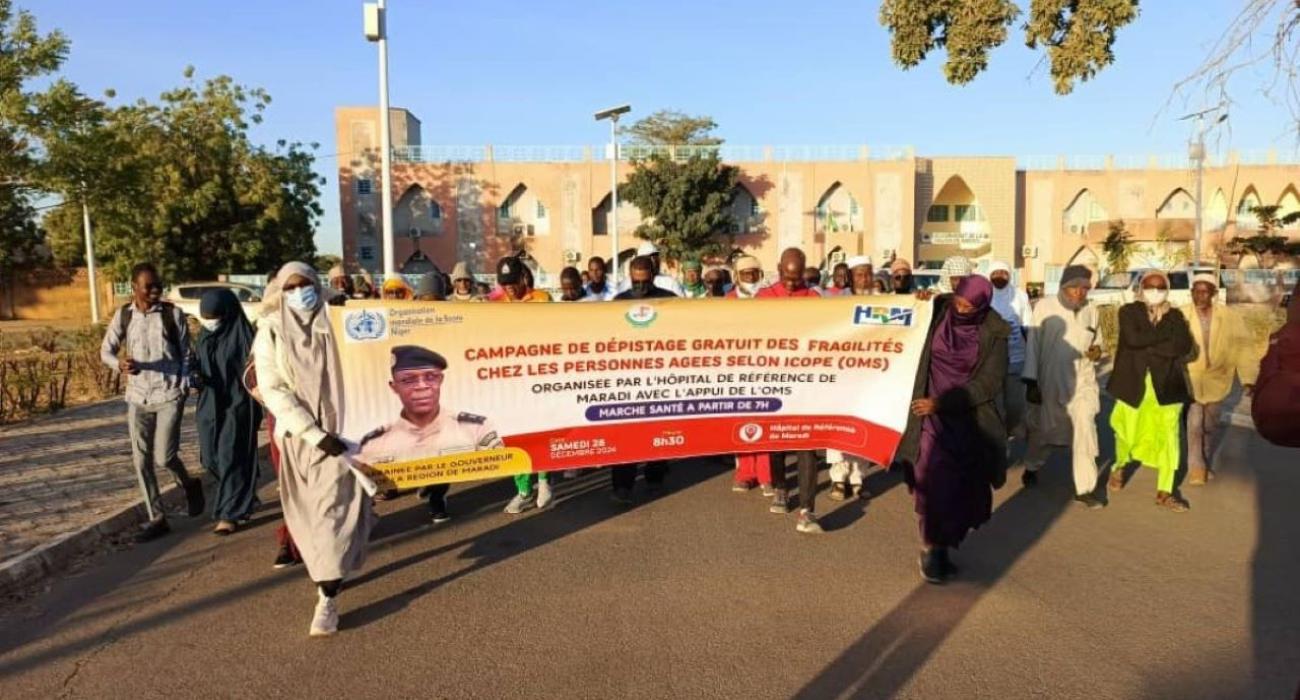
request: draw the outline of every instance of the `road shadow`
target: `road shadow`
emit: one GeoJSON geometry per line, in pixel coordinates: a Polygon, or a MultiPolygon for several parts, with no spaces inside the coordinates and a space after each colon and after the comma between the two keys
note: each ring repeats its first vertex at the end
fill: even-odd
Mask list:
{"type": "Polygon", "coordinates": [[[1295,506],[1300,489],[1300,450],[1276,447],[1251,432],[1250,439],[1241,443],[1226,440],[1218,459],[1220,463],[1250,466],[1254,473],[1257,504],[1257,540],[1252,565],[1251,627],[1253,640],[1254,666],[1253,676],[1257,697],[1300,697],[1300,607],[1297,603],[1296,585],[1300,578],[1300,511],[1295,506]]]}
{"type": "MultiPolygon", "coordinates": [[[[956,579],[942,586],[921,583],[886,616],[876,623],[794,695],[798,700],[822,700],[826,698],[894,698],[978,603],[1034,544],[1044,535],[1071,504],[1075,492],[1068,449],[1056,449],[1041,471],[1039,485],[1031,490],[1020,487],[1020,469],[1010,470],[1004,489],[1016,490],[993,513],[990,521],[969,535],[961,548],[952,555],[961,572],[956,579]]],[[[899,472],[872,472],[875,480],[869,488],[874,495],[894,487],[903,481],[899,472]]],[[[1105,406],[1097,417],[1100,454],[1114,455],[1113,440],[1103,428],[1110,412],[1105,406]]],[[[1012,465],[1026,448],[1019,439],[1012,444],[1012,465]]],[[[919,566],[914,559],[908,565],[919,566]]]]}
{"type": "Polygon", "coordinates": [[[848,528],[866,516],[870,509],[874,500],[883,496],[893,489],[903,484],[903,477],[901,472],[877,466],[872,466],[863,481],[864,490],[867,495],[863,498],[849,498],[830,511],[818,517],[818,521],[828,533],[848,528]]]}
{"type": "Polygon", "coordinates": [[[1053,478],[1045,478],[1035,490],[1020,489],[998,507],[990,521],[969,536],[954,558],[962,570],[957,579],[942,587],[921,583],[886,615],[793,696],[802,700],[823,700],[827,698],[893,698],[978,603],[1051,526],[1066,508],[1071,490],[1060,477],[1064,471],[1054,470],[1053,478]]]}
{"type": "MultiPolygon", "coordinates": [[[[547,511],[511,520],[506,524],[478,535],[385,564],[348,583],[347,588],[358,587],[418,564],[438,555],[468,545],[457,557],[469,564],[452,573],[411,586],[390,596],[345,613],[340,620],[340,627],[363,627],[398,613],[420,598],[451,582],[556,541],[603,521],[631,512],[650,502],[644,495],[643,484],[637,487],[637,502],[631,506],[622,506],[609,502],[606,496],[610,489],[607,469],[581,477],[571,485],[577,491],[567,498],[571,505],[558,515],[547,511]]],[[[707,458],[694,461],[689,467],[673,469],[661,498],[715,477],[732,469],[731,457],[707,458]]]]}

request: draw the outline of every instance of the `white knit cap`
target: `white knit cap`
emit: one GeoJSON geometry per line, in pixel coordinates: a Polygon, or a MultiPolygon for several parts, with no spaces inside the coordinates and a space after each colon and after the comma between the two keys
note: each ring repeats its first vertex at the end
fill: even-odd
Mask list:
{"type": "Polygon", "coordinates": [[[851,269],[862,266],[872,265],[872,260],[870,256],[866,255],[861,255],[848,258],[844,263],[851,269]]]}
{"type": "Polygon", "coordinates": [[[647,256],[654,255],[660,252],[653,242],[649,241],[644,241],[639,246],[637,250],[637,256],[647,256]]]}

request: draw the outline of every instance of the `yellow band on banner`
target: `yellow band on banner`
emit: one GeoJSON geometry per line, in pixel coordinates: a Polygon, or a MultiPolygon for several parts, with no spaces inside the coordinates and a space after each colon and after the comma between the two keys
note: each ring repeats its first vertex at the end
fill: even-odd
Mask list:
{"type": "Polygon", "coordinates": [[[437,483],[451,483],[504,477],[531,472],[531,461],[527,453],[519,448],[501,448],[463,454],[378,464],[357,463],[359,467],[374,481],[380,490],[411,489],[437,483]]]}
{"type": "Polygon", "coordinates": [[[563,469],[577,469],[699,456],[833,448],[881,463],[888,463],[907,424],[908,407],[933,305],[901,294],[897,296],[724,300],[650,299],[588,303],[483,303],[363,301],[329,309],[343,373],[341,411],[343,438],[354,446],[349,456],[375,476],[381,488],[401,488],[563,469]]]}

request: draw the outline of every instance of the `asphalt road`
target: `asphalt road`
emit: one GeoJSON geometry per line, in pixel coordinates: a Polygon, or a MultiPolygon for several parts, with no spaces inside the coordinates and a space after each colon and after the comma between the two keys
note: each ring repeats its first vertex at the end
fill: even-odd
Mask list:
{"type": "Polygon", "coordinates": [[[1064,455],[1057,455],[1036,491],[1020,490],[1018,472],[998,494],[995,517],[957,553],[962,579],[942,588],[922,583],[917,572],[917,531],[907,490],[887,475],[872,475],[873,500],[836,504],[823,497],[824,536],[797,534],[793,516],[771,515],[758,494],[732,494],[724,462],[678,463],[671,472],[669,493],[628,510],[611,504],[603,472],[564,482],[555,509],[513,518],[499,512],[511,490],[503,483],[465,485],[453,491],[454,522],[433,528],[412,496],[387,503],[366,570],[341,594],[342,632],[330,640],[307,638],[315,592],[301,569],[273,571],[275,509],[259,514],[254,527],[224,540],[208,534],[206,522],[190,521],[162,541],[107,555],[37,597],[0,611],[0,698],[150,698],[154,697],[689,698],[1291,698],[1300,682],[1300,610],[1295,583],[1300,577],[1300,460],[1241,429],[1232,429],[1221,457],[1221,478],[1207,488],[1186,491],[1193,510],[1178,516],[1153,506],[1155,472],[1143,471],[1101,512],[1072,505],[1064,455]]]}

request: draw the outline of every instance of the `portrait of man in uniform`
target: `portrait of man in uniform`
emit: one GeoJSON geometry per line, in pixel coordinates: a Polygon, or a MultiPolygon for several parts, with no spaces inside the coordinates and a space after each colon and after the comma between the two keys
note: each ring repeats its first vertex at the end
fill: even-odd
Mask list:
{"type": "MultiPolygon", "coordinates": [[[[458,412],[442,406],[441,393],[448,362],[441,354],[413,344],[392,347],[390,387],[401,403],[401,411],[396,420],[365,435],[360,441],[358,460],[367,465],[372,465],[500,448],[505,445],[486,417],[466,412],[458,412]]],[[[430,499],[430,508],[435,524],[449,519],[445,497],[450,485],[438,484],[422,490],[430,499]]]]}

